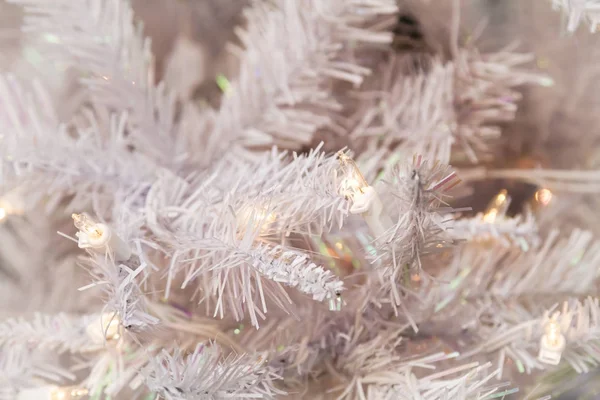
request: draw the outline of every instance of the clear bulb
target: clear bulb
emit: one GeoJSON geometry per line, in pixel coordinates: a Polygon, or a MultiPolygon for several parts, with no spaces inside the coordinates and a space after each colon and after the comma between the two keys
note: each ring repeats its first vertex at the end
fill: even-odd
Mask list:
{"type": "Polygon", "coordinates": [[[97,223],[92,220],[88,215],[83,213],[79,214],[73,213],[72,217],[74,221],[74,225],[82,232],[93,238],[99,238],[104,234],[103,230],[99,227],[97,223]]]}
{"type": "Polygon", "coordinates": [[[85,396],[86,396],[90,393],[87,389],[75,387],[65,387],[61,388],[56,388],[52,390],[50,397],[51,400],[65,400],[80,399],[85,396]]]}
{"type": "Polygon", "coordinates": [[[549,344],[553,346],[557,346],[559,344],[560,340],[560,336],[562,335],[561,330],[559,323],[555,320],[550,320],[546,326],[545,333],[546,331],[546,338],[549,344]]]}
{"type": "Polygon", "coordinates": [[[350,198],[360,193],[364,193],[364,189],[368,187],[369,185],[360,171],[354,160],[342,152],[337,152],[337,158],[340,164],[342,179],[339,190],[339,193],[345,197],[350,198]]]}
{"type": "Polygon", "coordinates": [[[505,216],[507,212],[511,202],[511,198],[508,194],[507,190],[503,189],[489,202],[488,206],[485,211],[483,218],[485,222],[492,223],[498,218],[501,218],[505,216]]]}

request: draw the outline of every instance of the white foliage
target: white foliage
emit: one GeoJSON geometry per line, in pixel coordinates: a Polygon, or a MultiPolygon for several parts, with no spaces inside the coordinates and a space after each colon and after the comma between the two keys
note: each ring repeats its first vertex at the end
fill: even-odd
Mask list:
{"type": "Polygon", "coordinates": [[[65,314],[49,315],[35,314],[32,320],[28,321],[22,318],[18,319],[10,319],[0,323],[0,346],[11,347],[17,345],[35,345],[38,350],[53,350],[59,353],[66,351],[73,352],[85,352],[94,348],[90,338],[86,331],[89,324],[97,320],[99,316],[95,314],[87,316],[76,316],[65,314]]]}
{"type": "Polygon", "coordinates": [[[401,272],[414,267],[420,270],[421,266],[421,257],[447,246],[450,240],[446,233],[442,216],[447,215],[454,210],[445,205],[444,199],[447,195],[445,192],[451,189],[457,182],[456,174],[447,166],[438,162],[432,163],[419,156],[414,158],[413,163],[404,165],[398,163],[384,180],[389,196],[386,210],[396,222],[377,243],[377,251],[374,257],[374,262],[380,262],[383,268],[389,269],[393,282],[402,277],[401,272]]]}
{"type": "Polygon", "coordinates": [[[271,399],[282,392],[273,387],[273,380],[278,378],[265,364],[265,359],[259,355],[255,356],[245,355],[224,357],[220,349],[214,344],[209,345],[199,344],[192,353],[186,356],[180,349],[175,350],[173,356],[164,350],[160,356],[153,359],[150,364],[144,371],[149,389],[158,393],[168,400],[216,400],[234,398],[246,399],[250,398],[271,399]]]}
{"type": "Polygon", "coordinates": [[[113,112],[130,114],[125,121],[128,134],[127,140],[135,149],[162,165],[176,165],[184,155],[185,145],[175,133],[175,97],[161,84],[155,85],[154,59],[150,47],[150,40],[144,37],[140,25],[134,23],[133,11],[129,3],[119,0],[88,0],[75,2],[59,0],[51,3],[44,3],[37,0],[15,0],[14,3],[25,6],[28,16],[25,20],[24,31],[48,36],[55,45],[41,49],[66,64],[79,70],[82,75],[80,79],[94,102],[94,107],[104,107],[113,112]]]}
{"type": "Polygon", "coordinates": [[[157,318],[148,313],[146,299],[140,286],[143,281],[143,273],[148,266],[145,261],[140,261],[138,265],[131,267],[125,264],[116,264],[108,257],[91,256],[88,261],[90,265],[90,273],[95,279],[89,287],[99,286],[106,294],[106,312],[115,312],[121,323],[126,329],[134,331],[145,330],[160,322],[157,318]]]}
{"type": "Polygon", "coordinates": [[[595,32],[600,21],[600,1],[596,0],[552,0],[553,7],[556,9],[563,10],[567,16],[568,20],[567,28],[569,32],[574,32],[583,21],[589,23],[591,32],[595,32]]]}
{"type": "MultiPolygon", "coordinates": [[[[239,145],[247,147],[259,147],[278,145],[294,148],[310,143],[317,129],[334,124],[330,116],[341,107],[331,95],[331,85],[340,79],[358,86],[371,71],[351,60],[351,47],[365,44],[381,44],[392,43],[391,33],[364,28],[378,15],[388,15],[396,12],[396,3],[391,0],[360,0],[351,2],[336,0],[324,3],[317,0],[311,0],[300,3],[294,0],[257,3],[246,11],[248,26],[245,30],[238,30],[238,35],[245,50],[240,58],[239,76],[232,83],[231,90],[225,95],[216,123],[216,128],[207,149],[209,154],[223,146],[239,145]]],[[[234,49],[237,54],[242,49],[234,49]]]]}
{"type": "Polygon", "coordinates": [[[0,347],[0,400],[14,400],[19,390],[22,389],[40,386],[40,381],[53,382],[60,382],[66,379],[73,380],[74,376],[56,364],[55,360],[50,360],[46,358],[34,355],[24,346],[14,346],[12,347],[0,347]]]}
{"type": "Polygon", "coordinates": [[[382,148],[396,146],[406,154],[421,154],[427,159],[448,163],[453,145],[463,150],[472,162],[476,162],[480,153],[487,151],[489,139],[497,139],[500,135],[499,124],[513,120],[521,94],[515,89],[526,84],[551,84],[548,78],[528,72],[520,67],[533,59],[532,55],[516,53],[508,48],[496,53],[480,54],[473,50],[461,49],[454,60],[446,62],[434,58],[426,61],[422,67],[414,71],[406,65],[412,61],[405,56],[395,55],[380,70],[381,79],[364,95],[355,117],[358,121],[351,132],[354,138],[365,137],[384,141],[376,146],[382,148]]]}
{"type": "Polygon", "coordinates": [[[454,220],[448,222],[448,232],[451,237],[457,240],[479,241],[496,240],[508,246],[514,244],[519,245],[525,252],[531,247],[536,247],[539,241],[537,224],[531,212],[526,212],[525,214],[513,217],[501,216],[491,223],[484,219],[484,215],[480,213],[471,218],[462,218],[454,220]]]}

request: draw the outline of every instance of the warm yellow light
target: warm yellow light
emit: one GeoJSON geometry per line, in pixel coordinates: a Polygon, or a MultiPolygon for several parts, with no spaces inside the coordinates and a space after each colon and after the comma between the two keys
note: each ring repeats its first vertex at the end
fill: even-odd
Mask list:
{"type": "Polygon", "coordinates": [[[483,216],[483,220],[488,223],[494,223],[496,219],[505,215],[510,205],[511,199],[507,191],[503,189],[489,202],[488,206],[485,211],[483,216]]]}
{"type": "Polygon", "coordinates": [[[4,220],[7,216],[7,212],[5,208],[1,207],[0,208],[0,222],[4,220]]]}
{"type": "Polygon", "coordinates": [[[483,216],[483,220],[488,223],[492,223],[495,222],[498,212],[498,210],[496,209],[491,209],[483,216]]]}
{"type": "Polygon", "coordinates": [[[76,388],[70,387],[72,388],[56,388],[51,391],[50,396],[50,400],[67,400],[76,399],[80,398],[89,394],[88,390],[84,388],[76,388]]]}
{"type": "Polygon", "coordinates": [[[74,225],[82,232],[93,238],[98,238],[102,237],[103,233],[104,233],[102,229],[90,218],[85,214],[79,214],[73,213],[72,217],[74,221],[74,225]]]}
{"type": "Polygon", "coordinates": [[[337,157],[340,164],[343,179],[342,179],[339,190],[340,194],[347,198],[352,198],[359,193],[363,193],[363,190],[369,186],[355,162],[348,156],[342,152],[338,152],[337,157]]]}
{"type": "Polygon", "coordinates": [[[548,189],[544,188],[542,188],[535,193],[535,200],[542,205],[545,206],[549,204],[553,197],[553,196],[552,192],[548,189]]]}
{"type": "Polygon", "coordinates": [[[560,338],[562,334],[561,329],[559,324],[556,320],[552,319],[547,324],[545,329],[547,342],[552,346],[557,346],[560,342],[560,338]]]}
{"type": "Polygon", "coordinates": [[[342,243],[341,242],[337,242],[336,241],[335,246],[338,250],[343,250],[344,247],[342,243]]]}

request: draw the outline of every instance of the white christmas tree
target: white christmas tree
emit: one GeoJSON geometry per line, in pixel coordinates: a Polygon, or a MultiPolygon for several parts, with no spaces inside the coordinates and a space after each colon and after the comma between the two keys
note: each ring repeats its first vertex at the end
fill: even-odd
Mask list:
{"type": "MultiPolygon", "coordinates": [[[[589,231],[544,230],[537,224],[558,191],[564,198],[600,190],[598,171],[489,167],[492,159],[503,161],[499,143],[506,127],[514,122],[526,89],[548,90],[555,82],[530,65],[535,57],[509,46],[493,53],[481,51],[473,44],[479,30],[462,39],[459,2],[449,4],[445,47],[435,41],[430,18],[436,6],[426,1],[366,0],[254,0],[245,5],[243,24],[235,28],[238,40],[228,46],[237,72],[218,76],[218,108],[198,99],[187,82],[196,85],[198,78],[179,57],[197,60],[193,43],[176,48],[167,73],[157,71],[151,43],[126,0],[9,0],[24,11],[21,31],[44,64],[26,75],[19,68],[0,77],[0,317],[0,399],[165,399],[169,400],[285,398],[394,399],[498,399],[518,391],[515,371],[531,374],[568,364],[580,374],[599,364],[600,306],[597,298],[600,246],[589,231]],[[476,182],[504,179],[535,186],[534,208],[511,202],[510,190],[477,196],[490,204],[462,205],[461,178],[471,190],[476,182]]],[[[583,14],[595,25],[593,2],[554,2],[570,11],[569,30],[574,30],[583,14]]]]}

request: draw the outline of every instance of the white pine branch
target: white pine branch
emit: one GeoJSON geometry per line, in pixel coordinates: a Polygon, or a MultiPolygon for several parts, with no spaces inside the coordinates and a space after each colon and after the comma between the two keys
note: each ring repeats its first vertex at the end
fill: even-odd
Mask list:
{"type": "Polygon", "coordinates": [[[35,346],[39,349],[46,349],[53,350],[59,353],[66,351],[73,352],[85,352],[98,346],[88,334],[86,330],[90,324],[98,320],[99,314],[80,316],[75,316],[64,314],[50,315],[35,314],[32,320],[28,321],[22,318],[18,319],[10,319],[0,323],[0,346],[9,347],[21,344],[35,346]]]}
{"type": "Polygon", "coordinates": [[[376,335],[365,340],[360,330],[337,335],[335,351],[335,364],[346,377],[346,382],[334,389],[341,391],[339,399],[356,399],[373,398],[390,400],[395,399],[412,399],[424,396],[428,398],[479,399],[498,391],[502,385],[492,381],[496,373],[490,371],[491,364],[480,365],[476,362],[461,365],[448,364],[457,357],[458,353],[437,353],[426,355],[403,354],[400,350],[402,341],[398,330],[382,330],[376,335]]]}
{"type": "Polygon", "coordinates": [[[561,10],[566,14],[568,19],[567,30],[573,33],[583,21],[587,22],[590,26],[590,31],[595,32],[600,21],[600,0],[552,0],[553,7],[556,9],[561,10]]]}
{"type": "Polygon", "coordinates": [[[491,223],[484,219],[484,215],[480,213],[473,217],[456,219],[448,222],[448,233],[453,239],[460,240],[476,241],[497,240],[507,246],[515,244],[519,246],[525,251],[532,247],[536,247],[539,242],[538,229],[535,219],[532,213],[528,211],[524,214],[513,217],[503,216],[499,217],[491,223]]]}
{"type": "Polygon", "coordinates": [[[153,391],[158,393],[168,400],[215,400],[235,398],[247,399],[252,398],[271,399],[278,395],[284,393],[273,386],[273,381],[279,378],[265,365],[265,360],[263,356],[259,355],[254,356],[248,355],[224,357],[222,351],[214,344],[209,345],[199,344],[191,354],[185,356],[181,350],[177,349],[172,355],[163,350],[161,355],[151,360],[150,364],[144,371],[148,388],[153,391]]]}
{"type": "Polygon", "coordinates": [[[572,298],[564,302],[561,307],[553,307],[546,309],[538,305],[516,307],[514,304],[498,305],[490,314],[490,318],[493,323],[481,328],[479,332],[484,341],[462,354],[463,358],[479,354],[499,353],[499,359],[503,360],[507,357],[513,359],[520,367],[529,373],[537,369],[546,369],[550,367],[537,359],[541,338],[544,333],[544,328],[550,315],[556,316],[562,332],[566,339],[566,346],[563,352],[564,360],[572,366],[578,373],[584,373],[600,363],[600,353],[597,348],[600,335],[600,304],[597,298],[589,297],[582,301],[572,298]]]}
{"type": "Polygon", "coordinates": [[[500,136],[499,124],[513,120],[521,95],[515,88],[527,84],[539,84],[548,85],[552,82],[546,77],[528,72],[520,67],[533,59],[532,55],[512,52],[509,48],[500,52],[481,55],[474,50],[462,49],[453,61],[445,63],[437,59],[428,60],[420,71],[411,73],[405,56],[395,56],[383,66],[379,75],[383,77],[374,88],[360,96],[364,99],[356,112],[357,123],[352,132],[353,137],[379,138],[384,137],[383,143],[376,146],[385,148],[400,142],[398,149],[408,154],[421,154],[427,159],[439,160],[444,163],[449,163],[451,150],[456,146],[462,149],[474,163],[479,153],[487,151],[487,142],[500,136]]]}
{"type": "Polygon", "coordinates": [[[33,203],[47,193],[52,193],[47,205],[57,204],[65,195],[74,194],[72,205],[85,205],[92,199],[97,202],[112,200],[109,195],[121,191],[128,193],[149,186],[157,167],[144,157],[128,150],[126,136],[127,115],[113,116],[107,120],[98,117],[89,110],[84,110],[79,121],[72,124],[61,124],[53,111],[52,103],[43,87],[36,82],[30,86],[21,83],[11,76],[0,76],[0,102],[5,108],[6,114],[0,116],[0,124],[8,133],[2,140],[1,152],[3,181],[8,185],[23,185],[22,190],[29,187],[37,188],[28,192],[32,197],[37,191],[38,197],[27,201],[33,203]]]}
{"type": "Polygon", "coordinates": [[[249,27],[238,32],[244,51],[240,58],[239,76],[232,83],[230,91],[225,95],[208,148],[209,155],[225,144],[252,148],[276,145],[294,148],[310,143],[317,129],[333,124],[330,115],[341,108],[331,94],[331,85],[336,81],[346,81],[358,86],[370,70],[351,61],[352,46],[389,44],[393,35],[368,26],[377,15],[388,15],[396,12],[396,3],[390,0],[360,0],[349,3],[342,0],[337,0],[325,3],[315,0],[299,3],[293,0],[283,0],[272,3],[256,2],[246,13],[249,27]]]}
{"type": "Polygon", "coordinates": [[[400,304],[400,292],[398,285],[414,267],[419,270],[422,268],[421,258],[439,251],[450,243],[442,216],[454,211],[444,203],[445,192],[456,184],[456,176],[448,166],[438,163],[430,163],[419,156],[414,159],[412,164],[396,165],[384,182],[390,198],[385,200],[386,210],[395,221],[394,225],[377,242],[377,249],[372,261],[380,266],[392,300],[395,305],[400,304]]]}
{"type": "Polygon", "coordinates": [[[130,117],[126,120],[128,133],[127,140],[135,149],[161,164],[167,166],[180,164],[186,156],[185,137],[175,134],[177,128],[176,123],[175,96],[167,90],[163,83],[155,84],[154,58],[151,52],[150,40],[143,36],[141,24],[135,23],[133,11],[128,1],[118,0],[87,0],[75,2],[59,0],[50,4],[37,0],[10,0],[25,7],[26,15],[23,30],[51,38],[54,45],[40,48],[41,53],[46,52],[52,57],[82,72],[80,80],[91,96],[95,107],[104,107],[111,112],[122,113],[127,112],[130,117]]]}
{"type": "Polygon", "coordinates": [[[140,278],[143,274],[148,265],[145,261],[141,261],[135,266],[114,263],[109,257],[91,255],[87,260],[89,264],[91,274],[94,278],[94,282],[85,288],[98,286],[106,295],[106,312],[115,312],[124,328],[133,331],[144,330],[159,323],[159,319],[148,313],[146,299],[140,285],[144,278],[140,278]]]}
{"type": "Polygon", "coordinates": [[[40,386],[40,382],[50,382],[57,383],[66,380],[74,380],[75,376],[57,365],[54,359],[52,360],[42,357],[36,357],[23,346],[13,346],[11,347],[0,347],[0,400],[14,400],[21,389],[31,388],[40,386]]]}

